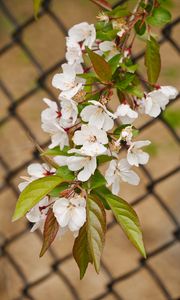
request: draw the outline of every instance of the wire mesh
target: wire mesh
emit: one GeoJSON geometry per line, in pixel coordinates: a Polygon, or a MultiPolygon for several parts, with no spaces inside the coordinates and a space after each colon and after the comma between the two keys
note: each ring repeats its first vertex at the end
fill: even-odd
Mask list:
{"type": "MultiPolygon", "coordinates": [[[[100,300],[101,299],[128,299],[121,295],[121,290],[116,289],[117,285],[129,280],[131,281],[132,277],[144,271],[158,288],[161,297],[156,299],[176,300],[180,299],[180,288],[179,295],[175,298],[164,281],[155,269],[149,262],[153,258],[158,256],[180,242],[180,229],[177,217],[161,196],[156,192],[156,186],[160,183],[173,176],[179,171],[178,167],[171,169],[170,171],[155,179],[147,168],[143,166],[142,171],[147,179],[146,190],[141,196],[134,198],[132,204],[135,206],[144,201],[150,196],[154,198],[171,223],[173,229],[168,239],[153,250],[148,252],[146,260],[142,258],[138,259],[138,264],[126,272],[118,276],[113,275],[111,268],[106,265],[105,259],[103,259],[102,266],[102,270],[106,275],[107,279],[102,292],[97,291],[97,295],[93,297],[87,295],[84,299],[100,300]]],[[[0,89],[6,97],[8,102],[7,114],[0,120],[1,126],[6,124],[12,120],[16,120],[22,130],[39,143],[35,133],[31,129],[26,122],[26,118],[19,114],[18,109],[32,97],[38,95],[38,92],[43,90],[50,98],[55,96],[47,84],[47,79],[60,65],[65,60],[63,58],[44,70],[43,66],[30,48],[24,41],[25,32],[36,22],[33,15],[28,16],[20,25],[14,14],[9,10],[5,0],[0,0],[0,11],[15,29],[11,35],[9,41],[2,46],[0,50],[0,57],[4,56],[15,47],[20,48],[28,59],[36,72],[35,85],[21,95],[16,97],[9,88],[8,84],[1,80],[0,83],[0,89]]],[[[58,279],[62,281],[70,293],[69,299],[82,299],[80,292],[70,279],[69,275],[63,272],[63,264],[70,261],[72,256],[70,252],[60,258],[53,249],[49,250],[51,261],[48,271],[43,275],[32,281],[28,277],[17,260],[8,250],[10,246],[22,240],[29,230],[29,224],[26,227],[8,238],[0,232],[0,260],[6,258],[21,282],[21,286],[18,297],[13,296],[12,300],[29,299],[47,299],[45,298],[40,298],[32,293],[33,289],[43,284],[46,290],[46,282],[55,275],[58,279]]],[[[40,158],[37,150],[32,148],[30,158],[12,169],[2,154],[0,158],[0,164],[4,174],[0,189],[1,194],[8,188],[17,199],[18,193],[16,185],[13,180],[22,170],[35,160],[40,158]]],[[[51,1],[43,1],[43,7],[40,13],[40,19],[47,15],[61,33],[66,37],[67,29],[62,20],[51,8],[51,1]]],[[[161,31],[160,45],[167,43],[172,47],[175,52],[179,53],[179,46],[173,37],[173,30],[180,22],[180,18],[176,18],[161,31]]],[[[179,141],[177,133],[169,124],[162,115],[159,118],[151,120],[142,125],[140,129],[143,131],[153,126],[156,122],[160,122],[166,129],[175,141],[179,141]]],[[[116,225],[113,219],[108,225],[108,232],[116,225]]],[[[143,50],[134,57],[135,60],[140,60],[143,55],[143,50]]],[[[48,141],[41,143],[42,147],[46,146],[48,141]]],[[[37,231],[35,234],[41,239],[41,234],[37,231]]],[[[60,295],[52,299],[62,299],[60,295]]],[[[126,1],[119,1],[115,5],[126,1]]],[[[170,103],[171,106],[177,99],[170,103]]],[[[14,132],[14,138],[16,138],[16,132],[14,132]]]]}

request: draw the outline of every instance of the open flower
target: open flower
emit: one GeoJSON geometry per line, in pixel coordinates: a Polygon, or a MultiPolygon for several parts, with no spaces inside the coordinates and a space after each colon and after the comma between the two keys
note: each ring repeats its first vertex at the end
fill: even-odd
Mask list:
{"type": "Polygon", "coordinates": [[[112,160],[109,165],[109,167],[106,171],[105,176],[107,182],[107,186],[111,186],[112,184],[112,193],[116,195],[118,195],[118,194],[120,190],[120,183],[122,182],[126,182],[133,185],[138,185],[140,180],[139,176],[132,170],[131,169],[130,170],[131,166],[128,162],[127,159],[121,159],[120,161],[116,160],[112,160]]]}
{"type": "Polygon", "coordinates": [[[50,122],[43,123],[41,126],[43,130],[51,135],[51,143],[49,146],[50,150],[51,149],[57,146],[60,146],[61,150],[65,147],[63,146],[68,146],[69,144],[69,138],[66,130],[63,129],[58,122],[54,122],[48,121],[50,122]]]}
{"type": "Polygon", "coordinates": [[[89,152],[92,151],[96,154],[93,155],[99,155],[107,151],[107,148],[103,145],[108,143],[108,140],[107,135],[105,131],[94,126],[86,125],[82,125],[81,128],[81,130],[77,130],[74,134],[73,139],[74,143],[79,146],[82,145],[83,145],[83,153],[89,155],[89,152]]]}
{"type": "Polygon", "coordinates": [[[25,180],[25,181],[20,183],[18,186],[18,187],[21,192],[27,187],[29,183],[39,178],[46,177],[44,176],[54,175],[56,170],[45,163],[42,164],[38,163],[32,163],[34,164],[30,164],[27,169],[27,172],[29,176],[22,176],[21,178],[25,180]]]}
{"type": "Polygon", "coordinates": [[[103,52],[108,52],[108,54],[107,59],[109,60],[116,55],[120,53],[119,52],[117,49],[115,42],[111,41],[105,41],[99,44],[99,49],[103,52]]]}
{"type": "Polygon", "coordinates": [[[123,124],[129,124],[133,123],[136,118],[138,117],[138,113],[131,109],[129,105],[127,104],[120,104],[117,109],[117,110],[114,115],[117,119],[118,116],[119,118],[123,124]]]}
{"type": "Polygon", "coordinates": [[[114,125],[113,114],[107,110],[106,106],[97,101],[94,100],[88,101],[94,105],[89,105],[85,107],[82,111],[80,115],[83,121],[88,122],[90,123],[88,124],[96,127],[99,129],[102,129],[106,131],[107,131],[113,128],[114,125]]]}
{"type": "Polygon", "coordinates": [[[127,159],[128,163],[131,165],[139,166],[139,164],[143,164],[143,165],[147,163],[149,159],[149,154],[143,151],[141,148],[142,147],[149,145],[151,142],[147,140],[145,141],[140,141],[132,142],[130,143],[130,147],[128,148],[127,159]]]}
{"type": "Polygon", "coordinates": [[[72,99],[77,93],[77,92],[81,90],[83,84],[83,80],[79,78],[77,78],[76,73],[75,67],[74,65],[70,65],[65,63],[62,66],[63,73],[58,74],[54,75],[52,82],[52,85],[56,88],[61,90],[60,96],[68,99],[72,99]]]}
{"type": "Polygon", "coordinates": [[[53,211],[56,218],[61,228],[66,228],[68,227],[70,231],[72,231],[77,237],[80,228],[83,226],[86,220],[86,200],[81,196],[77,194],[76,194],[71,198],[70,199],[64,198],[60,198],[56,200],[53,206],[53,211]]]}
{"type": "Polygon", "coordinates": [[[80,171],[77,176],[77,179],[83,182],[88,180],[95,171],[97,167],[97,165],[96,156],[94,156],[86,155],[87,150],[86,152],[85,150],[81,148],[82,149],[72,149],[68,152],[71,153],[75,153],[79,155],[77,156],[56,156],[54,159],[57,164],[61,166],[68,166],[69,170],[74,171],[80,171]]]}
{"type": "Polygon", "coordinates": [[[81,47],[80,47],[79,43],[73,40],[68,37],[66,39],[67,52],[66,53],[66,58],[68,62],[68,64],[72,65],[75,64],[79,64],[83,62],[82,53],[81,47]]]}
{"type": "Polygon", "coordinates": [[[71,40],[78,43],[82,43],[82,49],[85,49],[85,46],[87,46],[90,48],[92,47],[94,42],[95,42],[96,36],[96,31],[94,26],[92,23],[91,25],[86,22],[82,22],[82,23],[75,25],[68,31],[68,35],[71,40]]]}
{"type": "Polygon", "coordinates": [[[161,87],[147,94],[147,95],[143,102],[145,107],[145,113],[152,117],[156,117],[161,113],[161,109],[164,110],[166,106],[169,102],[169,100],[176,98],[178,92],[176,88],[169,86],[161,86],[161,87]]]}
{"type": "Polygon", "coordinates": [[[32,223],[35,223],[31,229],[31,232],[34,232],[37,228],[41,228],[39,229],[43,230],[45,220],[46,220],[47,213],[48,211],[48,207],[45,207],[49,205],[48,198],[49,197],[45,197],[26,214],[26,218],[32,223]]]}

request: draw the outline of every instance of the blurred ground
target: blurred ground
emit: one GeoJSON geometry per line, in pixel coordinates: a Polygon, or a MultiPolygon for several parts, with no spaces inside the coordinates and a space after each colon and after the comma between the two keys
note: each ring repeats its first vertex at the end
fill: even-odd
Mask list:
{"type": "MultiPolygon", "coordinates": [[[[146,263],[140,259],[139,255],[126,238],[119,227],[111,223],[112,217],[108,215],[109,225],[103,259],[101,274],[97,276],[91,266],[84,279],[80,283],[78,270],[75,263],[70,255],[73,240],[70,235],[54,243],[52,250],[40,260],[38,256],[42,241],[39,233],[29,233],[26,221],[22,220],[12,224],[11,218],[17,198],[17,185],[20,181],[19,176],[25,174],[25,168],[29,161],[35,161],[36,155],[35,149],[27,134],[28,130],[33,137],[42,145],[47,142],[47,136],[40,129],[40,112],[45,107],[41,99],[46,96],[51,98],[56,91],[52,89],[50,85],[53,74],[57,72],[65,53],[65,43],[64,39],[65,29],[78,22],[85,21],[94,22],[96,13],[96,7],[85,0],[53,0],[51,7],[36,23],[32,16],[32,0],[7,0],[0,0],[0,71],[1,75],[0,88],[0,135],[1,139],[0,156],[0,243],[2,247],[0,251],[0,300],[29,299],[48,300],[51,296],[51,300],[92,299],[112,300],[116,299],[133,300],[149,300],[180,299],[180,251],[178,221],[180,217],[179,186],[179,178],[176,170],[179,158],[178,147],[176,136],[180,131],[178,112],[180,108],[177,101],[171,104],[161,119],[156,120],[149,126],[145,126],[139,138],[152,140],[152,144],[148,149],[152,157],[145,170],[140,169],[141,183],[138,188],[127,185],[122,186],[121,196],[125,199],[134,204],[142,224],[146,246],[149,257],[146,263]]],[[[179,74],[180,62],[177,52],[171,43],[165,41],[161,46],[162,62],[163,66],[159,83],[164,84],[171,84],[179,88],[179,74]]],[[[171,37],[178,44],[180,25],[176,24],[172,29],[171,37]]],[[[177,18],[180,7],[179,0],[175,0],[172,6],[173,19],[177,18]]],[[[142,41],[137,41],[134,55],[142,51],[143,45],[142,41]]],[[[151,119],[144,118],[137,126],[142,126],[151,119]]],[[[142,66],[142,76],[144,71],[142,66]]]]}

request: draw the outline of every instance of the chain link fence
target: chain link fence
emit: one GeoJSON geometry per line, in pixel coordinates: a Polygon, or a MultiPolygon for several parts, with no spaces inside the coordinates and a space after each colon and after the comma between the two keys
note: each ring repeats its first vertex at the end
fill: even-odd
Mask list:
{"type": "MultiPolygon", "coordinates": [[[[148,249],[148,258],[145,260],[136,255],[134,250],[130,246],[133,256],[129,256],[124,238],[121,239],[121,246],[115,244],[112,252],[106,250],[103,258],[101,274],[98,278],[92,270],[80,287],[78,281],[78,270],[73,271],[70,267],[63,267],[72,264],[71,246],[68,244],[68,250],[64,255],[61,250],[65,246],[63,241],[51,248],[41,264],[42,269],[36,277],[31,280],[28,275],[28,271],[22,265],[22,259],[27,267],[38,253],[33,252],[31,261],[25,259],[27,253],[33,248],[35,235],[40,243],[42,239],[40,232],[29,234],[29,226],[24,220],[22,225],[15,224],[11,225],[14,229],[7,233],[0,227],[0,264],[1,272],[6,274],[6,265],[9,265],[13,274],[13,280],[7,288],[11,290],[15,284],[17,292],[11,291],[11,297],[1,299],[20,300],[30,299],[45,300],[49,297],[53,299],[91,299],[96,300],[100,299],[111,300],[116,299],[123,300],[144,300],[148,299],[159,300],[163,299],[172,300],[180,300],[180,283],[175,275],[171,269],[171,259],[163,255],[175,247],[179,247],[180,235],[180,229],[178,221],[178,212],[164,198],[165,194],[159,193],[156,188],[178,174],[179,170],[176,166],[156,177],[148,167],[142,167],[141,171],[145,179],[145,185],[140,195],[132,197],[131,203],[136,207],[152,198],[155,202],[154,211],[158,208],[170,224],[170,232],[161,243],[161,237],[157,247],[148,249]],[[169,265],[169,275],[163,276],[163,269],[160,273],[161,264],[157,260],[162,257],[169,265]],[[107,261],[112,261],[114,255],[116,256],[115,271],[107,261]],[[169,285],[169,278],[176,283],[175,293],[169,285]],[[23,251],[13,250],[16,244],[24,245],[23,251]],[[122,260],[120,256],[123,250],[127,260],[131,259],[131,263],[122,260]],[[121,267],[125,264],[131,265],[128,269],[122,272],[121,267]],[[33,241],[26,246],[26,236],[33,241]],[[149,292],[141,295],[143,288],[149,292]],[[42,267],[46,259],[48,267],[42,267]],[[74,271],[76,280],[71,276],[74,271]],[[5,259],[6,264],[1,263],[5,259]],[[130,290],[134,291],[132,295],[130,290]]],[[[64,61],[63,54],[61,58],[44,68],[41,57],[47,49],[38,49],[39,56],[35,54],[26,35],[34,25],[35,31],[38,26],[34,18],[32,10],[23,16],[23,22],[19,22],[17,14],[11,10],[5,0],[0,0],[0,14],[13,29],[13,33],[9,34],[8,40],[4,42],[0,49],[0,59],[5,59],[8,63],[8,54],[13,50],[21,51],[25,64],[28,59],[28,68],[32,68],[28,82],[33,78],[32,86],[27,90],[26,83],[26,73],[22,74],[24,84],[20,88],[24,93],[12,89],[14,79],[10,77],[10,82],[4,79],[0,80],[0,95],[8,100],[4,114],[0,120],[0,129],[12,122],[11,129],[11,137],[13,141],[26,134],[44,147],[48,145],[48,140],[39,138],[37,125],[33,131],[27,120],[26,114],[29,108],[28,103],[31,107],[36,107],[36,99],[46,95],[51,98],[55,97],[47,81],[64,61]]],[[[1,195],[8,190],[9,194],[6,204],[11,202],[13,207],[18,196],[17,179],[22,171],[33,161],[39,159],[39,154],[30,141],[26,150],[22,146],[20,161],[15,161],[12,166],[7,156],[6,150],[2,151],[0,159],[1,175],[0,191],[1,195]],[[28,155],[23,154],[28,151],[28,155]]],[[[68,32],[65,23],[56,11],[50,6],[52,1],[44,1],[38,23],[45,17],[48,24],[34,35],[34,40],[38,39],[38,34],[41,34],[42,30],[46,32],[49,22],[53,23],[54,30],[58,30],[61,42],[68,32]]],[[[176,18],[161,31],[160,42],[161,46],[166,43],[171,47],[175,54],[179,53],[179,47],[173,33],[180,22],[180,18],[176,18]]],[[[179,140],[177,132],[162,114],[158,119],[150,119],[139,126],[143,133],[159,123],[177,144],[179,140]]],[[[116,240],[118,232],[112,230],[117,227],[115,221],[109,217],[108,230],[109,235],[106,248],[110,247],[112,235],[116,240]]],[[[11,148],[14,144],[9,140],[7,151],[19,151],[19,148],[11,148]]],[[[138,61],[142,58],[144,53],[141,51],[135,55],[134,59],[138,61]]],[[[19,76],[20,69],[16,69],[11,76],[19,76]]],[[[59,45],[58,54],[64,51],[64,46],[59,45]]],[[[176,256],[175,265],[179,263],[180,257],[176,256]]],[[[150,233],[156,235],[155,226],[150,233]]],[[[152,213],[151,217],[152,225],[155,217],[152,213]]],[[[178,99],[171,101],[170,106],[174,104],[178,99]]],[[[36,108],[29,119],[33,118],[36,108]]],[[[46,46],[51,47],[47,39],[46,46]]],[[[9,65],[13,66],[13,61],[9,61],[9,65]]],[[[2,215],[6,213],[2,206],[2,215]]],[[[118,1],[117,5],[126,1],[118,1]]],[[[73,6],[68,8],[73,11],[73,6]]],[[[37,265],[32,265],[35,270],[37,265]]],[[[165,159],[170,160],[171,156],[165,159]]],[[[0,199],[0,207],[2,203],[0,199]]],[[[3,287],[6,283],[2,283],[3,287]]]]}

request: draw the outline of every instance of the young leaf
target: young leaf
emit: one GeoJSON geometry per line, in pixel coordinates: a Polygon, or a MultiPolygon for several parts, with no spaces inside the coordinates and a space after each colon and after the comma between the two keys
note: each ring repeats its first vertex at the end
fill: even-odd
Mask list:
{"type": "Polygon", "coordinates": [[[125,201],[122,199],[116,196],[109,193],[105,195],[104,195],[117,221],[121,226],[123,230],[129,239],[133,244],[139,251],[143,256],[144,257],[146,257],[146,254],[144,246],[142,237],[142,233],[137,215],[133,208],[125,201]]]}
{"type": "Polygon", "coordinates": [[[101,186],[106,185],[106,181],[104,177],[100,172],[97,168],[94,174],[94,175],[91,176],[90,181],[90,188],[93,189],[94,189],[101,186]]]}
{"type": "Polygon", "coordinates": [[[150,40],[147,41],[145,56],[145,65],[147,69],[147,71],[148,79],[151,84],[155,84],[156,83],[159,76],[160,71],[161,67],[161,60],[159,50],[159,45],[157,41],[151,36],[150,40]]]}
{"type": "Polygon", "coordinates": [[[146,24],[141,22],[143,21],[142,20],[138,20],[135,25],[134,28],[137,34],[141,36],[145,33],[146,29],[146,24]]]}
{"type": "Polygon", "coordinates": [[[102,41],[110,41],[114,40],[117,36],[118,30],[114,29],[107,31],[103,31],[101,30],[97,31],[97,33],[96,38],[101,40],[102,41]]]}
{"type": "Polygon", "coordinates": [[[24,216],[26,213],[28,211],[33,207],[45,196],[50,192],[57,186],[64,181],[63,179],[58,176],[48,176],[35,180],[28,185],[22,192],[20,195],[16,205],[15,212],[14,212],[12,220],[15,221],[24,216]]]}
{"type": "Polygon", "coordinates": [[[116,159],[115,158],[114,156],[105,155],[101,155],[97,157],[97,162],[98,164],[102,164],[112,160],[112,159],[116,159]]]}
{"type": "Polygon", "coordinates": [[[124,6],[120,5],[119,5],[111,11],[107,13],[108,15],[114,18],[120,18],[128,15],[129,13],[128,9],[124,6]]]}
{"type": "Polygon", "coordinates": [[[59,146],[56,147],[52,149],[48,149],[44,151],[41,155],[44,156],[54,156],[63,155],[67,155],[65,156],[69,155],[69,156],[73,154],[68,154],[68,150],[70,150],[70,147],[66,146],[62,149],[64,150],[61,150],[59,146]]]}
{"type": "Polygon", "coordinates": [[[62,192],[67,189],[68,189],[69,185],[67,182],[63,182],[63,183],[54,188],[49,194],[50,196],[55,197],[59,197],[61,192],[62,192]]]}
{"type": "Polygon", "coordinates": [[[119,64],[121,56],[122,55],[118,54],[114,56],[109,60],[110,67],[111,65],[112,74],[114,74],[116,70],[119,66],[119,64]]]}
{"type": "Polygon", "coordinates": [[[65,180],[71,181],[75,179],[75,177],[74,172],[70,171],[67,166],[63,166],[59,167],[56,171],[56,175],[57,175],[64,179],[65,180]]]}
{"type": "Polygon", "coordinates": [[[48,211],[44,227],[43,238],[43,243],[42,248],[40,253],[40,257],[42,257],[48,249],[54,240],[56,236],[59,229],[59,225],[55,217],[51,208],[48,211]]]}
{"type": "Polygon", "coordinates": [[[89,0],[92,2],[96,4],[102,8],[107,9],[105,10],[111,11],[112,9],[111,5],[108,1],[104,0],[89,0]]]}
{"type": "Polygon", "coordinates": [[[87,200],[87,225],[88,243],[91,255],[95,268],[96,272],[99,273],[100,267],[100,261],[104,245],[105,240],[106,222],[106,218],[105,211],[102,204],[97,197],[93,196],[89,196],[87,200]]]}
{"type": "Polygon", "coordinates": [[[100,200],[103,204],[105,208],[105,209],[109,210],[111,209],[109,205],[106,200],[105,195],[107,195],[109,193],[111,194],[110,190],[104,185],[104,186],[99,187],[91,191],[92,196],[93,195],[96,195],[100,200]]]}
{"type": "Polygon", "coordinates": [[[38,16],[39,11],[42,3],[42,0],[33,0],[34,12],[35,18],[39,17],[38,16]]]}
{"type": "Polygon", "coordinates": [[[157,7],[159,8],[154,8],[152,15],[153,16],[148,17],[147,20],[148,23],[153,26],[162,26],[171,21],[171,15],[169,11],[162,7],[157,7]]]}
{"type": "Polygon", "coordinates": [[[106,62],[104,58],[95,53],[87,47],[86,46],[86,50],[89,56],[94,69],[94,70],[100,79],[103,83],[109,83],[111,79],[112,75],[112,73],[110,65],[106,62]]]}
{"type": "Polygon", "coordinates": [[[127,73],[124,79],[120,81],[119,80],[116,84],[116,88],[120,89],[118,90],[123,90],[127,88],[129,85],[134,79],[135,75],[130,73],[127,73]]]}
{"type": "Polygon", "coordinates": [[[89,262],[93,263],[92,262],[92,259],[89,250],[89,248],[87,234],[87,226],[85,223],[84,226],[80,229],[78,237],[75,240],[73,248],[73,255],[75,260],[78,265],[80,272],[80,279],[82,279],[85,273],[89,262]]]}

